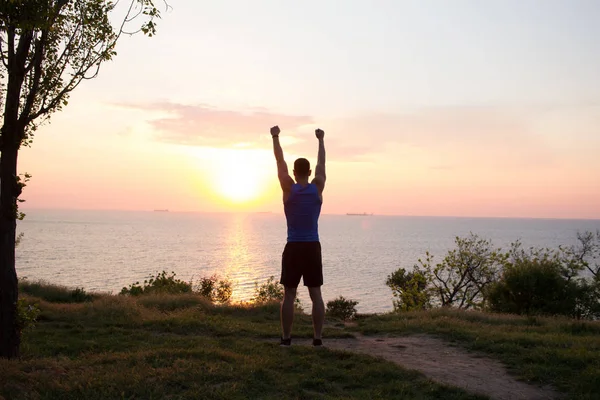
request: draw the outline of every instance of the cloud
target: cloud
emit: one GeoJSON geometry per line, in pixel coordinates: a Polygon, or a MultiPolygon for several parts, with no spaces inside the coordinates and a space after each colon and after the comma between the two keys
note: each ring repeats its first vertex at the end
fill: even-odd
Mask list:
{"type": "Polygon", "coordinates": [[[354,162],[378,162],[382,159],[416,164],[437,171],[471,168],[504,169],[523,169],[555,167],[566,157],[576,158],[575,150],[565,150],[565,137],[581,137],[597,128],[597,119],[591,118],[590,108],[574,110],[525,107],[517,108],[485,106],[433,107],[388,114],[360,114],[324,119],[303,115],[287,115],[260,108],[253,108],[243,111],[225,110],[206,105],[190,105],[163,102],[148,104],[126,104],[120,106],[152,113],[147,123],[155,130],[155,139],[162,142],[184,145],[223,148],[255,148],[270,149],[268,127],[277,124],[282,128],[282,141],[285,153],[316,159],[317,145],[314,135],[314,128],[321,127],[326,131],[328,160],[354,162]],[[569,136],[556,127],[569,127],[569,136]]]}
{"type": "Polygon", "coordinates": [[[344,132],[347,146],[363,142],[370,153],[423,154],[430,159],[430,168],[439,170],[450,169],[460,166],[477,165],[518,167],[546,166],[556,162],[556,154],[543,130],[536,128],[544,115],[535,110],[494,107],[441,107],[430,108],[395,114],[379,114],[358,116],[334,121],[335,129],[344,132]]]}
{"type": "Polygon", "coordinates": [[[268,134],[268,129],[274,125],[278,125],[285,129],[293,131],[305,125],[313,123],[312,117],[306,116],[295,116],[272,113],[262,109],[254,109],[247,112],[222,110],[206,105],[187,105],[172,103],[154,103],[152,104],[121,104],[122,107],[148,111],[156,111],[159,116],[148,120],[149,124],[156,132],[156,140],[169,143],[193,146],[218,147],[254,147],[259,143],[260,135],[268,134]]]}
{"type": "MultiPolygon", "coordinates": [[[[161,142],[181,145],[220,148],[271,148],[268,129],[275,124],[282,128],[282,143],[286,154],[293,154],[316,158],[318,148],[314,130],[319,127],[311,116],[278,114],[263,108],[252,108],[246,111],[223,110],[207,105],[185,105],[174,103],[163,102],[147,104],[119,104],[118,107],[147,111],[156,115],[149,117],[148,123],[156,133],[154,139],[161,142]]],[[[371,150],[370,146],[358,143],[347,143],[343,137],[331,137],[327,136],[327,150],[331,155],[328,160],[361,161],[371,150]]]]}

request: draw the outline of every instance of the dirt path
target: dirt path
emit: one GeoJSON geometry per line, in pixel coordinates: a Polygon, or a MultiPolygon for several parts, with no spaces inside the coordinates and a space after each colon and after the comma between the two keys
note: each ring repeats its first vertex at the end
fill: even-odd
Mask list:
{"type": "MultiPolygon", "coordinates": [[[[383,358],[406,368],[420,371],[434,381],[462,388],[470,392],[486,395],[493,399],[504,400],[516,400],[520,399],[533,400],[559,399],[558,394],[551,389],[537,387],[515,379],[507,373],[506,369],[500,362],[483,356],[479,356],[456,347],[451,346],[442,340],[423,335],[403,337],[374,337],[358,336],[354,339],[329,339],[325,340],[325,346],[331,349],[355,352],[383,358]]],[[[295,338],[294,345],[311,345],[310,341],[295,338]]]]}

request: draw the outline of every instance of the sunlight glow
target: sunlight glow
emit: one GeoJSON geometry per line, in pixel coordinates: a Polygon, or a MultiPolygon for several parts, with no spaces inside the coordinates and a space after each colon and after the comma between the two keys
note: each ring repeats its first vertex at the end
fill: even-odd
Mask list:
{"type": "Polygon", "coordinates": [[[247,203],[257,199],[263,195],[267,187],[267,179],[273,175],[269,169],[273,165],[267,166],[264,158],[264,154],[249,150],[226,150],[220,149],[215,159],[215,169],[209,173],[212,177],[214,190],[222,199],[235,204],[247,203]]]}

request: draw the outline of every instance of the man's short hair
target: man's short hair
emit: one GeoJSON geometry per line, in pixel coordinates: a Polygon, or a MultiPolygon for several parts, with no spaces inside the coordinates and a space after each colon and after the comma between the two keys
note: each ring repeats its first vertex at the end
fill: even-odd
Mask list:
{"type": "Polygon", "coordinates": [[[303,158],[298,158],[294,163],[294,171],[296,175],[304,177],[305,176],[309,176],[310,174],[310,163],[307,159],[303,158]]]}

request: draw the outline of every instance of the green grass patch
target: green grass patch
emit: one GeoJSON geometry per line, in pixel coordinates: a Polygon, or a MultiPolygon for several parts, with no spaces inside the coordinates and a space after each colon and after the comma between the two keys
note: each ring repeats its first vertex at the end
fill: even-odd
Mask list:
{"type": "Polygon", "coordinates": [[[487,354],[505,363],[513,374],[527,381],[551,385],[573,398],[582,399],[597,399],[600,392],[600,322],[586,322],[563,318],[526,317],[470,311],[439,309],[428,311],[410,312],[363,316],[358,319],[358,327],[354,328],[368,335],[379,334],[404,335],[415,333],[429,333],[451,341],[465,348],[487,354]]]}
{"type": "MultiPolygon", "coordinates": [[[[37,324],[23,334],[22,359],[15,361],[0,360],[0,396],[9,399],[134,399],[180,399],[280,399],[482,399],[463,390],[434,383],[418,372],[408,371],[392,363],[369,356],[301,346],[283,349],[278,346],[280,328],[278,303],[215,305],[195,293],[130,296],[91,294],[92,300],[80,302],[65,301],[70,289],[52,286],[48,289],[39,283],[21,291],[42,310],[37,324]]],[[[515,376],[535,383],[550,384],[570,398],[593,400],[600,391],[600,324],[560,318],[525,317],[447,310],[436,310],[378,315],[357,315],[356,324],[350,327],[340,323],[327,323],[324,338],[347,337],[357,331],[370,335],[406,335],[420,333],[436,335],[468,349],[484,353],[504,362],[515,376]]],[[[297,313],[294,323],[294,337],[313,337],[310,315],[297,313]]]]}
{"type": "MultiPolygon", "coordinates": [[[[21,360],[0,360],[0,396],[9,399],[134,399],[199,399],[353,399],[484,399],[461,390],[434,383],[419,373],[403,369],[394,364],[372,357],[301,346],[279,348],[279,306],[275,301],[261,304],[213,305],[201,296],[190,294],[173,295],[121,296],[102,295],[85,302],[65,302],[63,296],[48,295],[56,289],[38,288],[27,293],[29,300],[38,304],[41,314],[35,327],[24,334],[21,360]]],[[[294,337],[312,338],[311,316],[299,313],[294,322],[294,337]]],[[[351,334],[338,326],[327,326],[325,337],[347,337],[351,334]]]]}

